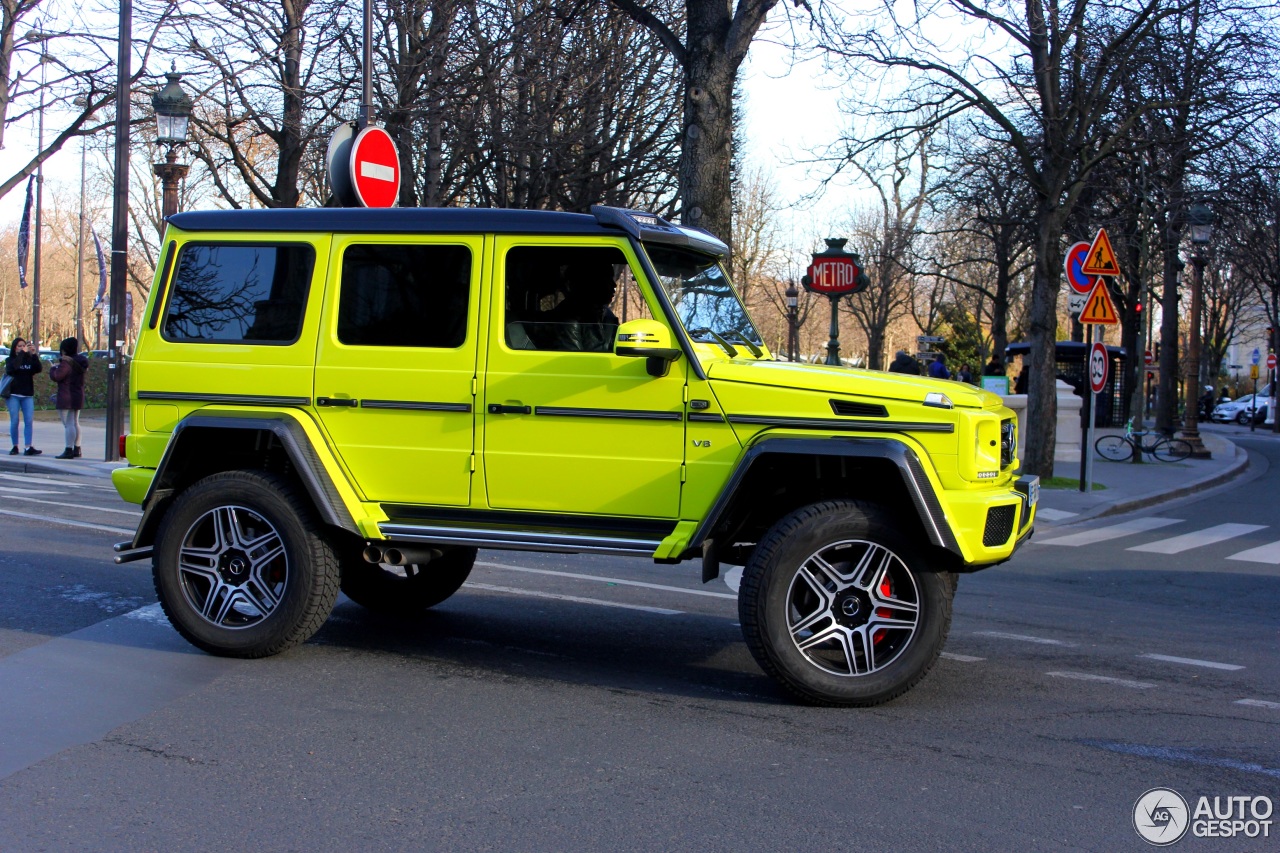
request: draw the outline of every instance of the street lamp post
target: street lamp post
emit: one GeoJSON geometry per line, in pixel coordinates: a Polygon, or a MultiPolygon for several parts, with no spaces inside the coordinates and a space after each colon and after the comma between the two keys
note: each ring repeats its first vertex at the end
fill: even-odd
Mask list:
{"type": "Polygon", "coordinates": [[[1188,356],[1189,365],[1185,382],[1186,392],[1182,437],[1192,447],[1192,457],[1206,459],[1212,457],[1200,439],[1198,428],[1200,379],[1203,272],[1208,260],[1202,254],[1212,235],[1212,212],[1204,204],[1197,202],[1189,211],[1190,228],[1193,251],[1191,258],[1194,272],[1192,285],[1188,356]]]}
{"type": "Polygon", "coordinates": [[[793,362],[798,361],[798,299],[799,292],[795,285],[794,281],[789,281],[785,293],[788,321],[788,342],[787,347],[789,360],[793,362]]]}
{"type": "Polygon", "coordinates": [[[117,72],[115,98],[115,133],[113,204],[109,296],[107,304],[107,347],[108,353],[107,404],[104,459],[111,462],[120,459],[119,438],[124,434],[125,386],[123,377],[124,363],[122,359],[125,334],[125,298],[127,279],[129,141],[130,105],[129,94],[132,63],[132,0],[121,0],[119,8],[117,50],[117,72]]]}
{"type": "Polygon", "coordinates": [[[179,183],[188,173],[190,165],[177,163],[176,147],[186,141],[189,117],[193,106],[192,101],[180,85],[181,74],[173,70],[166,73],[167,85],[153,96],[152,102],[157,122],[157,141],[168,146],[164,163],[153,164],[153,172],[162,182],[162,214],[165,219],[177,212],[179,183]]]}

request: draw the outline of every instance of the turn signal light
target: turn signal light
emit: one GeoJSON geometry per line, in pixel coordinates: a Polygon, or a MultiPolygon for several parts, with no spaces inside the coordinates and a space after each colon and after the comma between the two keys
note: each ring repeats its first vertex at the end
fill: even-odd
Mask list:
{"type": "Polygon", "coordinates": [[[126,440],[127,436],[125,434],[121,434],[118,438],[118,456],[123,459],[126,458],[126,440]]]}

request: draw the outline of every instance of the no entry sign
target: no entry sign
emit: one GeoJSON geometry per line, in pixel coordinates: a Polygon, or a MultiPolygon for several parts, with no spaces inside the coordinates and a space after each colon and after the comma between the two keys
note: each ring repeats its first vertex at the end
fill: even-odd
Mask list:
{"type": "Polygon", "coordinates": [[[392,207],[398,198],[400,182],[400,165],[395,144],[387,132],[379,127],[369,126],[360,131],[355,137],[351,150],[350,165],[351,180],[357,202],[366,207],[392,207]]]}

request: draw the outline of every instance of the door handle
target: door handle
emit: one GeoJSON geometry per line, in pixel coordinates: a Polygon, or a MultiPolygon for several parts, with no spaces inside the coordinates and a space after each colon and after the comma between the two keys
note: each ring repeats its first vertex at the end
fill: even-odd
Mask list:
{"type": "Polygon", "coordinates": [[[317,407],[358,407],[360,402],[358,399],[321,397],[317,397],[315,403],[317,407]]]}
{"type": "Polygon", "coordinates": [[[532,413],[532,408],[529,406],[490,404],[487,408],[488,413],[493,414],[523,414],[527,415],[532,413]]]}

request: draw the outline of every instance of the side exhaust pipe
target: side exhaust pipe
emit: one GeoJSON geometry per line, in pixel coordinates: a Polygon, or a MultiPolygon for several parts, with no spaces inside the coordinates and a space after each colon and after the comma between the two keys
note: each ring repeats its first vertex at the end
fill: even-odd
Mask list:
{"type": "Polygon", "coordinates": [[[438,548],[403,545],[395,545],[383,546],[370,544],[363,551],[363,558],[370,563],[398,566],[413,565],[424,565],[441,556],[443,552],[438,548]]]}

